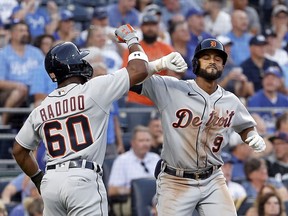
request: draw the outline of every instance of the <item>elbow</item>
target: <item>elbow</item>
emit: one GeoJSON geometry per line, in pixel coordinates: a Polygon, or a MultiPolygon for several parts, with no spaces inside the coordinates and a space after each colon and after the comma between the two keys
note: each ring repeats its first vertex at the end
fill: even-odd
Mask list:
{"type": "Polygon", "coordinates": [[[148,75],[148,64],[146,61],[140,60],[133,60],[129,62],[127,68],[128,71],[130,76],[130,80],[131,86],[132,86],[143,81],[148,75]]]}

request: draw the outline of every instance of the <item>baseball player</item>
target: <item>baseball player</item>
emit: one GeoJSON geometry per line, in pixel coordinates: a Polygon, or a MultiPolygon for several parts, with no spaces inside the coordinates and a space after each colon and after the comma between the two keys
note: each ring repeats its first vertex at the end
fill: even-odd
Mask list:
{"type": "Polygon", "coordinates": [[[47,96],[40,106],[34,109],[16,136],[13,148],[13,154],[17,162],[22,169],[34,182],[42,196],[44,203],[44,215],[52,216],[108,215],[107,198],[102,176],[101,166],[104,159],[106,144],[108,118],[112,102],[120,98],[129,90],[130,86],[140,82],[147,77],[159,70],[165,68],[181,72],[185,71],[187,67],[184,60],[179,53],[172,53],[163,57],[156,62],[148,62],[147,57],[140,46],[134,29],[128,24],[119,27],[115,32],[119,42],[125,42],[128,46],[130,53],[128,66],[108,75],[91,78],[93,70],[90,64],[83,59],[89,52],[81,51],[72,42],[65,42],[57,45],[48,52],[45,59],[45,67],[51,79],[58,84],[58,88],[47,96]],[[39,168],[31,152],[38,144],[42,139],[47,149],[47,163],[45,175],[39,168]]]}
{"type": "Polygon", "coordinates": [[[223,174],[220,168],[223,163],[221,156],[221,151],[225,142],[225,134],[230,127],[240,134],[242,139],[257,152],[263,151],[266,146],[264,141],[258,134],[255,128],[256,124],[244,106],[236,96],[217,85],[217,78],[220,77],[227,59],[227,55],[222,44],[217,39],[207,39],[200,42],[195,50],[195,55],[192,61],[193,69],[197,79],[184,81],[171,77],[153,76],[143,82],[142,87],[137,87],[138,91],[152,100],[159,110],[163,128],[164,137],[163,148],[161,156],[163,160],[160,167],[157,180],[157,193],[158,199],[157,210],[159,216],[184,216],[191,215],[196,208],[201,216],[207,215],[220,216],[224,215],[231,216],[237,214],[231,197],[228,191],[223,174]]]}

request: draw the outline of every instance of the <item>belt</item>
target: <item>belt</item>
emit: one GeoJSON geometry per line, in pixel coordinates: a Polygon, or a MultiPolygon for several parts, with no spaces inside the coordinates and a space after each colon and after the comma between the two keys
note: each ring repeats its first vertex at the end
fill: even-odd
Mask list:
{"type": "Polygon", "coordinates": [[[164,172],[170,175],[176,176],[179,177],[188,178],[198,180],[202,180],[206,179],[210,177],[214,171],[220,168],[220,164],[219,166],[213,166],[206,170],[202,171],[194,171],[196,172],[182,170],[180,169],[176,169],[171,167],[167,165],[166,165],[164,169],[164,172]]]}
{"type": "Polygon", "coordinates": [[[99,164],[96,165],[92,162],[87,161],[83,160],[70,160],[72,161],[68,161],[63,163],[58,164],[50,165],[47,166],[47,170],[56,169],[58,165],[59,166],[64,166],[61,164],[64,164],[68,162],[69,162],[69,168],[85,168],[89,169],[94,170],[98,173],[102,171],[102,170],[99,164]],[[85,161],[86,162],[84,167],[82,167],[82,165],[85,161]]]}

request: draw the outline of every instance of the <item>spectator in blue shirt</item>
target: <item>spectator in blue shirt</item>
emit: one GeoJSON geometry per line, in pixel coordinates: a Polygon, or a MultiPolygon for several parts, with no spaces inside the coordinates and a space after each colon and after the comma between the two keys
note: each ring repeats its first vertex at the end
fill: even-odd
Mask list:
{"type": "Polygon", "coordinates": [[[46,33],[48,33],[52,34],[55,30],[57,28],[58,22],[58,9],[57,4],[53,1],[49,1],[47,4],[48,11],[47,9],[43,7],[39,7],[41,2],[40,0],[23,0],[20,5],[15,7],[13,10],[12,15],[12,19],[15,21],[24,21],[28,24],[30,32],[32,38],[34,38],[39,35],[46,33]],[[51,15],[49,13],[50,11],[51,15]]]}
{"type": "MultiPolygon", "coordinates": [[[[279,64],[276,62],[270,60],[265,57],[265,51],[267,43],[266,38],[262,35],[256,35],[251,38],[249,42],[250,48],[250,52],[251,56],[247,59],[240,65],[243,69],[243,73],[247,76],[248,80],[252,82],[253,83],[255,92],[263,88],[262,83],[262,79],[264,75],[264,72],[268,67],[273,66],[280,68],[279,64]]],[[[281,72],[282,74],[282,69],[281,72]]]]}
{"type": "MultiPolygon", "coordinates": [[[[36,92],[38,88],[41,88],[40,84],[43,77],[39,73],[43,74],[47,74],[44,68],[44,57],[41,51],[37,48],[29,44],[29,35],[28,28],[27,24],[23,22],[19,22],[12,25],[10,30],[11,32],[11,39],[9,44],[0,50],[0,82],[1,106],[8,108],[12,107],[29,106],[32,101],[28,101],[29,97],[33,96],[33,92],[36,92]],[[37,79],[34,77],[37,76],[37,79]]],[[[2,118],[2,124],[8,124],[10,116],[8,113],[3,113],[2,118]]],[[[19,121],[18,124],[22,124],[19,121]]]]}
{"type": "Polygon", "coordinates": [[[279,67],[273,67],[271,66],[266,69],[263,76],[262,83],[263,88],[259,90],[252,96],[248,99],[247,106],[250,107],[267,107],[271,108],[271,111],[265,111],[267,112],[261,111],[257,112],[265,122],[267,130],[267,134],[272,135],[275,131],[275,127],[276,117],[283,113],[283,111],[277,111],[278,107],[284,108],[288,108],[288,100],[287,96],[277,91],[281,85],[282,74],[279,67]]]}

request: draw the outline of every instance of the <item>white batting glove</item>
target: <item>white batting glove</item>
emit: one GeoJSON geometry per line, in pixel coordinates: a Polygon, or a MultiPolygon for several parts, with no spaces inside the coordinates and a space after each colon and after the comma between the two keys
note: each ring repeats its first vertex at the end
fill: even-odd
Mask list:
{"type": "Polygon", "coordinates": [[[117,42],[120,43],[126,43],[128,46],[129,49],[133,44],[139,44],[139,40],[135,30],[130,24],[126,24],[119,27],[115,30],[115,34],[117,42]]]}
{"type": "Polygon", "coordinates": [[[163,57],[162,58],[162,62],[163,68],[168,69],[175,72],[180,73],[182,73],[186,71],[188,67],[185,61],[181,55],[181,54],[177,52],[173,52],[163,57]]]}
{"type": "Polygon", "coordinates": [[[149,73],[155,73],[165,69],[169,69],[170,70],[178,73],[182,73],[186,71],[188,67],[185,61],[179,52],[173,52],[161,58],[151,62],[149,62],[149,71],[152,71],[149,73]]]}
{"type": "Polygon", "coordinates": [[[265,150],[266,149],[266,145],[264,139],[255,131],[250,131],[248,134],[248,138],[244,141],[249,144],[250,147],[254,149],[255,152],[261,152],[265,150]]]}

